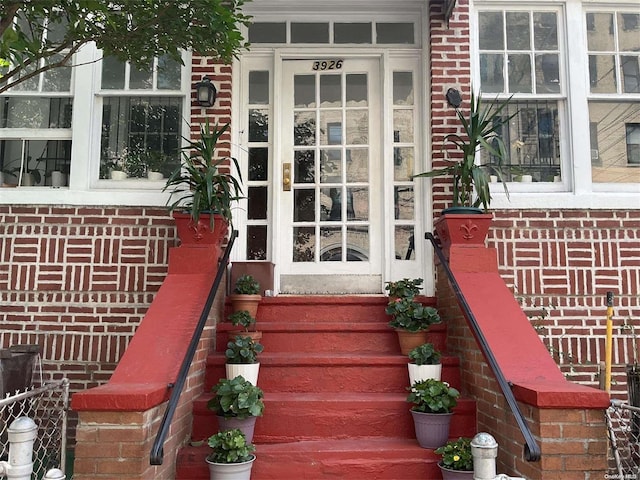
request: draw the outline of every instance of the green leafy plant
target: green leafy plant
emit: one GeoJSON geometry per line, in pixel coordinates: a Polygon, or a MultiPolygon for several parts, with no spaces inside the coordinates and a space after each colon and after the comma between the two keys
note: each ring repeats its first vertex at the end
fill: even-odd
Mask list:
{"type": "Polygon", "coordinates": [[[450,387],[448,383],[433,379],[428,379],[416,382],[410,387],[408,387],[409,393],[407,401],[414,404],[412,408],[413,411],[425,413],[451,413],[452,409],[457,405],[457,399],[460,395],[459,391],[452,387],[450,387]]]}
{"type": "Polygon", "coordinates": [[[245,310],[240,310],[232,313],[227,319],[235,326],[241,326],[245,332],[248,332],[250,327],[256,323],[256,319],[251,315],[249,311],[245,310]]]}
{"type": "MultiPolygon", "coordinates": [[[[242,198],[241,179],[240,169],[237,159],[230,157],[215,157],[216,146],[229,127],[228,123],[221,127],[217,124],[212,128],[208,120],[200,130],[200,138],[196,141],[188,141],[189,145],[185,149],[191,153],[183,152],[183,164],[174,170],[166,181],[163,191],[170,190],[171,194],[167,203],[169,211],[180,210],[185,210],[189,212],[194,223],[197,223],[202,213],[216,213],[222,216],[230,225],[232,221],[231,203],[242,198]],[[230,166],[235,169],[237,179],[230,170],[230,166]]],[[[211,214],[210,229],[214,230],[214,218],[211,214]]]]}
{"type": "Polygon", "coordinates": [[[207,457],[208,461],[215,463],[241,463],[251,460],[256,448],[251,444],[246,442],[246,438],[240,429],[231,429],[214,434],[208,438],[208,445],[213,451],[207,457]]]}
{"type": "Polygon", "coordinates": [[[225,352],[226,361],[230,364],[250,364],[257,363],[257,356],[263,351],[263,347],[260,343],[254,342],[252,338],[238,335],[234,340],[228,342],[225,352]]]}
{"type": "Polygon", "coordinates": [[[470,438],[461,437],[454,441],[450,441],[435,450],[436,454],[442,455],[441,465],[451,470],[468,471],[473,471],[473,461],[470,438]]]}
{"type": "Polygon", "coordinates": [[[509,154],[500,135],[501,130],[518,112],[508,115],[507,108],[511,98],[503,101],[496,99],[485,105],[480,94],[476,95],[472,89],[469,116],[468,120],[460,109],[456,109],[456,114],[463,127],[463,135],[455,133],[447,135],[444,139],[444,144],[450,143],[457,147],[462,153],[462,159],[446,160],[452,163],[445,167],[418,174],[417,177],[453,176],[453,207],[483,207],[485,211],[489,208],[491,200],[489,184],[489,171],[500,179],[508,197],[508,191],[502,176],[502,163],[509,158],[509,154]],[[492,158],[493,164],[481,165],[476,162],[476,156],[481,150],[485,150],[492,158]]]}
{"type": "Polygon", "coordinates": [[[207,405],[209,409],[224,417],[235,417],[239,419],[243,419],[252,416],[262,416],[264,408],[263,398],[264,394],[262,390],[245,379],[241,375],[231,379],[222,379],[211,389],[215,396],[209,400],[207,405]]]}
{"type": "Polygon", "coordinates": [[[416,347],[409,352],[408,356],[411,361],[417,365],[435,365],[440,362],[441,354],[434,348],[433,344],[429,343],[425,343],[416,347]]]}
{"type": "Polygon", "coordinates": [[[259,294],[260,290],[260,286],[258,281],[254,279],[251,275],[246,274],[238,277],[235,283],[234,289],[233,293],[237,294],[254,295],[259,294]]]}
{"type": "Polygon", "coordinates": [[[420,303],[413,300],[413,298],[401,298],[390,302],[385,309],[386,314],[391,315],[393,319],[387,324],[392,328],[405,330],[411,332],[416,332],[426,330],[433,324],[440,323],[441,319],[436,309],[429,306],[425,306],[420,303]]]}
{"type": "Polygon", "coordinates": [[[412,279],[405,278],[401,280],[393,282],[386,282],[385,289],[388,293],[389,297],[394,298],[413,298],[419,294],[423,280],[422,278],[412,279]]]}

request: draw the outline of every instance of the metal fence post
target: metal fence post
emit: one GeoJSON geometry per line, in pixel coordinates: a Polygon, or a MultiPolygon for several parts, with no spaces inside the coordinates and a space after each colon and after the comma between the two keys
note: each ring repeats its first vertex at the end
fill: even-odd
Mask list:
{"type": "Polygon", "coordinates": [[[4,474],[8,480],[30,480],[33,469],[33,447],[34,441],[37,435],[37,426],[33,420],[27,417],[19,417],[13,421],[7,430],[9,445],[9,460],[0,462],[0,473],[4,474]]]}

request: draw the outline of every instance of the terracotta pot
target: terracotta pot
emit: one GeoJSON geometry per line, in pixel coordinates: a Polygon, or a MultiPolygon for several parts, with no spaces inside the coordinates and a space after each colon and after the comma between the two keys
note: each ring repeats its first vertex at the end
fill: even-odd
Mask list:
{"type": "Polygon", "coordinates": [[[208,460],[208,457],[206,461],[209,467],[210,476],[210,480],[250,480],[251,476],[251,470],[256,457],[254,454],[252,458],[246,462],[236,463],[215,463],[208,460]]]}
{"type": "Polygon", "coordinates": [[[256,318],[259,304],[262,299],[262,296],[258,294],[254,295],[240,294],[231,294],[229,297],[234,312],[246,310],[250,313],[252,317],[256,318]]]}
{"type": "Polygon", "coordinates": [[[214,215],[214,231],[210,230],[210,214],[201,214],[197,223],[194,223],[190,215],[191,214],[174,212],[173,216],[176,223],[177,233],[182,245],[200,245],[204,246],[211,245],[222,245],[228,233],[228,225],[224,218],[220,215],[214,215]]]}
{"type": "Polygon", "coordinates": [[[411,412],[414,422],[416,438],[422,448],[435,449],[446,444],[448,439],[451,419],[453,413],[428,413],[418,412],[411,410],[411,412]]]}
{"type": "Polygon", "coordinates": [[[401,353],[404,355],[408,355],[410,351],[419,346],[427,342],[427,331],[410,332],[405,330],[396,329],[400,346],[401,353]]]}
{"type": "Polygon", "coordinates": [[[474,476],[474,471],[467,471],[455,470],[449,469],[438,463],[438,465],[441,471],[443,480],[473,480],[474,476]]]}

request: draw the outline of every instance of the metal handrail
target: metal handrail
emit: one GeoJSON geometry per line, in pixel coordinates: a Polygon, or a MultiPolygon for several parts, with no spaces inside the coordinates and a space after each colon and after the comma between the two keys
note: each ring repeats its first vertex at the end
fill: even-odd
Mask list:
{"type": "Polygon", "coordinates": [[[486,359],[489,366],[492,370],[505,399],[513,414],[525,441],[524,450],[525,459],[530,462],[540,461],[541,451],[519,407],[511,389],[511,385],[506,379],[484,335],[478,325],[477,321],[464,296],[434,235],[430,232],[425,232],[425,238],[430,240],[449,280],[453,290],[467,319],[469,320],[470,326],[486,359]]]}
{"type": "Polygon", "coordinates": [[[163,446],[167,435],[185,383],[187,378],[190,367],[196,352],[199,341],[224,274],[226,270],[229,257],[233,244],[238,234],[237,230],[233,230],[219,265],[216,276],[209,293],[182,363],[175,383],[169,385],[172,390],[170,398],[153,445],[151,450],[150,459],[150,465],[162,465],[163,461],[163,446]]]}

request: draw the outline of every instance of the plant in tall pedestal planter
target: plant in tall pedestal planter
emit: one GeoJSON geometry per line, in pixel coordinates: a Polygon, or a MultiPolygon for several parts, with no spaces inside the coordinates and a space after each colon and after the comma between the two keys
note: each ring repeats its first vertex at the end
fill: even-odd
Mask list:
{"type": "Polygon", "coordinates": [[[408,356],[410,360],[408,364],[409,381],[409,385],[413,385],[413,383],[430,378],[441,380],[442,365],[440,362],[441,354],[434,347],[432,343],[426,343],[416,347],[409,352],[408,356]]]}
{"type": "Polygon", "coordinates": [[[445,444],[448,438],[451,418],[453,414],[453,409],[457,404],[457,400],[460,394],[455,388],[451,387],[448,383],[433,379],[428,379],[416,382],[408,388],[409,392],[407,401],[414,404],[411,410],[418,442],[422,448],[437,448],[445,444]]]}
{"type": "Polygon", "coordinates": [[[254,385],[257,385],[260,364],[258,360],[258,356],[263,350],[263,346],[249,337],[239,335],[227,343],[227,347],[225,351],[226,365],[226,375],[228,380],[236,377],[241,376],[254,385]]]}
{"type": "Polygon", "coordinates": [[[442,459],[438,464],[442,472],[443,480],[454,480],[473,479],[473,459],[471,445],[472,438],[461,437],[456,440],[449,441],[444,445],[436,449],[435,453],[441,455],[442,459]]]}
{"type": "Polygon", "coordinates": [[[242,431],[238,429],[230,429],[214,434],[208,438],[208,444],[212,451],[206,458],[206,461],[209,466],[210,474],[210,480],[250,480],[252,466],[255,459],[255,448],[246,438],[242,431]]]}
{"type": "Polygon", "coordinates": [[[234,311],[238,311],[245,310],[249,312],[251,316],[256,317],[259,304],[262,298],[260,294],[260,284],[253,276],[246,274],[238,277],[236,280],[233,291],[229,298],[231,302],[234,311]]]}

